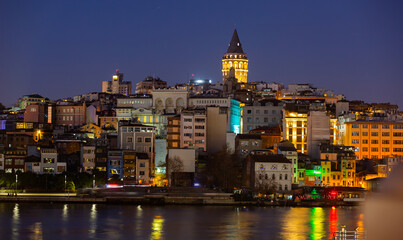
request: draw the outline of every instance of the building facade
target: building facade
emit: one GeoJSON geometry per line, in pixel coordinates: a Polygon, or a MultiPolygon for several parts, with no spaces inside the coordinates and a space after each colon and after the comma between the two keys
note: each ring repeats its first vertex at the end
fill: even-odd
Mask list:
{"type": "Polygon", "coordinates": [[[81,158],[81,164],[83,172],[88,172],[86,173],[92,174],[92,173],[96,166],[96,156],[95,151],[96,147],[94,146],[82,146],[81,149],[81,155],[80,160],[81,158]]]}
{"type": "Polygon", "coordinates": [[[67,126],[65,127],[71,128],[80,127],[86,123],[86,108],[87,110],[85,103],[84,104],[74,105],[56,105],[55,120],[55,124],[58,125],[67,126]]]}
{"type": "Polygon", "coordinates": [[[102,92],[112,94],[119,94],[123,95],[128,96],[131,94],[132,90],[132,83],[128,81],[123,81],[123,73],[119,73],[119,70],[116,70],[116,72],[112,77],[112,81],[103,81],[102,84],[102,92]]]}
{"type": "Polygon", "coordinates": [[[144,79],[144,80],[137,83],[136,86],[136,94],[150,94],[153,90],[158,89],[166,89],[167,87],[167,82],[162,80],[159,77],[155,78],[151,76],[149,76],[144,79]]]}
{"type": "Polygon", "coordinates": [[[282,120],[282,114],[283,104],[277,101],[262,101],[260,102],[256,102],[251,105],[247,105],[243,107],[243,114],[242,119],[243,125],[242,132],[247,133],[252,130],[260,127],[267,126],[273,126],[281,124],[282,120]]]}
{"type": "Polygon", "coordinates": [[[403,156],[403,122],[398,122],[378,121],[358,121],[346,122],[338,126],[339,134],[339,143],[344,145],[356,147],[355,148],[357,159],[371,158],[372,159],[382,159],[391,156],[403,156]]]}
{"type": "Polygon", "coordinates": [[[200,149],[203,151],[207,151],[207,123],[206,114],[205,110],[186,110],[181,113],[180,122],[181,126],[180,127],[180,148],[195,148],[200,149]]]}
{"type": "Polygon", "coordinates": [[[272,155],[260,154],[256,154],[252,152],[249,156],[248,154],[246,172],[247,186],[256,188],[260,191],[263,190],[263,191],[271,189],[278,191],[290,191],[292,182],[292,169],[291,162],[287,158],[282,155],[278,154],[272,155]]]}
{"type": "Polygon", "coordinates": [[[118,148],[124,150],[133,150],[137,153],[146,153],[151,162],[149,164],[150,168],[150,174],[154,174],[155,164],[155,128],[151,126],[147,126],[140,124],[123,124],[119,126],[118,135],[118,148]]]}

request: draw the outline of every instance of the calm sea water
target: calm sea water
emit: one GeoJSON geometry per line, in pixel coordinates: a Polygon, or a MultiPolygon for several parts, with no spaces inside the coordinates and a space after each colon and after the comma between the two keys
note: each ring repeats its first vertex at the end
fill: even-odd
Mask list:
{"type": "Polygon", "coordinates": [[[364,228],[362,211],[359,207],[317,208],[284,208],[280,207],[270,208],[253,207],[177,206],[144,206],[122,205],[84,204],[44,204],[26,203],[22,204],[0,203],[0,239],[94,239],[297,239],[329,239],[329,233],[340,229],[341,225],[346,225],[349,231],[359,227],[364,228]]]}

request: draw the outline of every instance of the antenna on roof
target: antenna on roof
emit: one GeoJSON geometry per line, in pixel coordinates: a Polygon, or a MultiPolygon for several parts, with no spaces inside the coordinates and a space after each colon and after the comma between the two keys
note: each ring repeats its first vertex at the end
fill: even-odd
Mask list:
{"type": "Polygon", "coordinates": [[[235,30],[236,28],[236,19],[235,21],[235,30]]]}

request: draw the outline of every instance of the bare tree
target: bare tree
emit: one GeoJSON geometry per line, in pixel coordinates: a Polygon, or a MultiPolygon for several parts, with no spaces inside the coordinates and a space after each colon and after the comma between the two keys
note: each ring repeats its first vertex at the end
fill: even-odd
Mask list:
{"type": "Polygon", "coordinates": [[[277,188],[277,185],[274,179],[263,169],[259,169],[255,174],[255,190],[260,193],[269,194],[275,193],[277,188]]]}
{"type": "MultiPolygon", "coordinates": [[[[166,162],[164,163],[159,164],[158,168],[159,167],[165,167],[166,169],[166,178],[170,180],[172,174],[173,173],[178,172],[182,172],[184,169],[184,165],[182,160],[177,156],[176,156],[172,158],[168,158],[166,162]]],[[[168,181],[170,182],[172,181],[168,181]]]]}
{"type": "Polygon", "coordinates": [[[208,175],[209,175],[213,185],[217,187],[222,189],[227,192],[232,192],[234,189],[234,187],[240,187],[241,185],[242,178],[240,162],[237,156],[234,154],[229,153],[228,148],[224,148],[222,151],[208,158],[208,175]]]}

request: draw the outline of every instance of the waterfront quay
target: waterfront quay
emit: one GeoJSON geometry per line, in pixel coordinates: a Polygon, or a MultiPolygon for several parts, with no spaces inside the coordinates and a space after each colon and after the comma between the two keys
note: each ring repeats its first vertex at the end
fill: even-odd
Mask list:
{"type": "MultiPolygon", "coordinates": [[[[137,188],[130,187],[126,188],[120,188],[110,189],[106,188],[88,189],[82,189],[75,193],[26,193],[10,194],[4,193],[0,194],[0,202],[39,202],[62,203],[94,203],[117,204],[163,205],[214,205],[241,206],[245,205],[252,206],[294,206],[317,207],[348,206],[354,206],[360,204],[364,199],[353,194],[353,198],[347,198],[339,199],[335,198],[331,199],[327,199],[320,196],[321,190],[313,189],[307,198],[304,194],[301,194],[302,190],[296,191],[292,194],[277,195],[283,198],[270,198],[275,195],[270,196],[257,194],[253,197],[250,195],[244,195],[237,193],[223,193],[201,188],[166,188],[146,187],[137,188]]],[[[332,193],[337,192],[332,189],[332,193]]]]}

